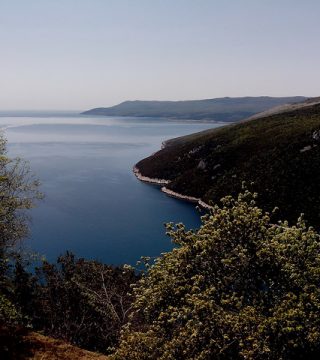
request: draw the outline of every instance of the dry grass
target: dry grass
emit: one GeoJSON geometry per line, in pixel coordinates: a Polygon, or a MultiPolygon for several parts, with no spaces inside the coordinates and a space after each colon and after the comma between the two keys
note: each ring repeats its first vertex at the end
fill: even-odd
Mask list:
{"type": "Polygon", "coordinates": [[[55,339],[42,335],[38,333],[31,332],[24,336],[24,342],[28,343],[29,354],[21,357],[21,359],[48,360],[77,360],[81,359],[106,360],[109,358],[108,357],[97,353],[90,352],[68,344],[63,341],[55,339]]]}

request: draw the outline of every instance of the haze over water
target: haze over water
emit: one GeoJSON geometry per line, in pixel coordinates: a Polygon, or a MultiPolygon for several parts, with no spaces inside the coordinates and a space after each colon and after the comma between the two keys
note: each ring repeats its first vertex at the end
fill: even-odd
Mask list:
{"type": "Polygon", "coordinates": [[[163,140],[219,126],[222,124],[171,121],[160,119],[86,117],[68,114],[68,116],[0,117],[0,127],[5,128],[10,156],[20,156],[29,161],[32,170],[42,182],[41,190],[46,196],[32,212],[31,238],[26,241],[27,246],[52,261],[67,250],[71,250],[78,256],[94,259],[113,264],[127,263],[134,264],[142,256],[156,256],[172,247],[171,241],[165,234],[164,222],[183,222],[190,228],[197,228],[200,223],[200,215],[193,204],[170,198],[161,192],[158,187],[142,183],[136,179],[132,172],[133,165],[141,159],[160,149],[163,140]]]}

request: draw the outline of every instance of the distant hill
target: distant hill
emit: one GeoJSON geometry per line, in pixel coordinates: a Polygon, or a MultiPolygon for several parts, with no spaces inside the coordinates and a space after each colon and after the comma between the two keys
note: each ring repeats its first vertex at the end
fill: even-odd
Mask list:
{"type": "Polygon", "coordinates": [[[112,107],[92,109],[81,113],[85,115],[114,116],[156,117],[192,120],[204,120],[230,122],[235,122],[249,117],[257,113],[267,110],[276,106],[295,103],[304,101],[306,98],[301,96],[291,97],[270,97],[264,96],[262,97],[245,97],[233,98],[227,97],[201,100],[181,101],[127,101],[112,107]]]}
{"type": "Polygon", "coordinates": [[[301,212],[305,213],[306,219],[313,225],[320,229],[320,98],[315,98],[299,105],[273,110],[268,114],[255,119],[214,129],[167,141],[165,148],[151,156],[139,162],[137,166],[142,175],[152,178],[166,179],[171,181],[166,187],[173,191],[202,199],[206,202],[212,201],[216,202],[225,195],[238,193],[241,189],[242,182],[250,183],[254,182],[253,189],[259,193],[259,204],[269,212],[276,206],[280,207],[279,217],[295,221],[301,212]]]}

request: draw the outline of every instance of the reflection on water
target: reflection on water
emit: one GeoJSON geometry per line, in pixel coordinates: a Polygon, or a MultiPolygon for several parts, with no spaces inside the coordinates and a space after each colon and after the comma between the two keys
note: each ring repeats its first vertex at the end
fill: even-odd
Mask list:
{"type": "Polygon", "coordinates": [[[134,263],[142,256],[156,256],[172,247],[170,240],[165,235],[164,223],[171,221],[176,222],[182,221],[190,228],[199,227],[199,215],[193,205],[167,197],[157,187],[139,182],[134,176],[131,170],[135,163],[160,148],[162,140],[218,126],[208,123],[179,122],[155,119],[149,119],[71,116],[39,117],[0,117],[0,127],[5,128],[5,134],[8,140],[9,154],[13,156],[21,156],[30,161],[32,169],[40,179],[45,198],[36,209],[32,210],[32,236],[27,242],[28,246],[51,260],[66,250],[71,250],[80,256],[97,259],[109,263],[134,263]]]}

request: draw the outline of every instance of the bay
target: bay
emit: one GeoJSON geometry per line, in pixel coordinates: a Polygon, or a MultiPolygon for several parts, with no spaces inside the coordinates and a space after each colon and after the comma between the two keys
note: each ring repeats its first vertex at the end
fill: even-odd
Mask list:
{"type": "Polygon", "coordinates": [[[19,113],[19,116],[0,116],[0,127],[4,129],[10,156],[19,156],[29,161],[31,169],[41,181],[41,190],[46,196],[31,212],[31,235],[25,242],[26,246],[51,261],[67,250],[74,252],[77,256],[94,259],[111,264],[128,263],[134,265],[141,256],[157,256],[172,248],[171,240],[165,235],[164,224],[168,222],[183,222],[189,228],[197,228],[200,224],[200,215],[194,205],[168,197],[160,191],[157,186],[142,183],[136,179],[132,172],[132,168],[136,162],[160,149],[162,142],[168,139],[219,126],[223,124],[176,121],[152,118],[88,117],[75,114],[55,114],[49,112],[43,115],[19,113]]]}

